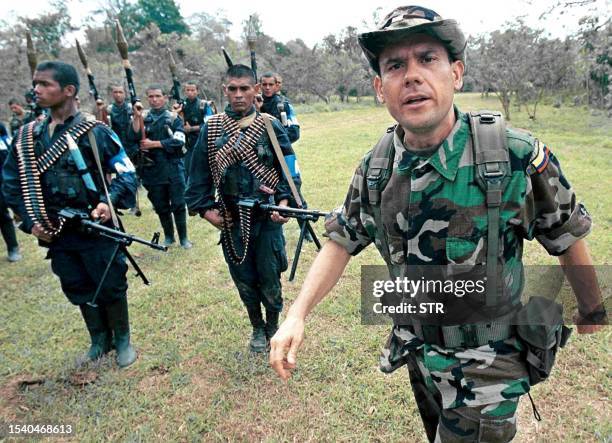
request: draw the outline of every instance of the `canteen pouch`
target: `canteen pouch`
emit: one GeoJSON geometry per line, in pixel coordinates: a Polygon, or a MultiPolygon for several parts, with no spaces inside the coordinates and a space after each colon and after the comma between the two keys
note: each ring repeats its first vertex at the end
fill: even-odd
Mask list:
{"type": "Polygon", "coordinates": [[[563,309],[561,305],[550,299],[538,296],[530,297],[527,304],[523,306],[517,314],[516,321],[517,334],[525,348],[525,354],[530,385],[532,386],[547,379],[551,373],[558,349],[565,346],[572,330],[563,324],[563,309]]]}

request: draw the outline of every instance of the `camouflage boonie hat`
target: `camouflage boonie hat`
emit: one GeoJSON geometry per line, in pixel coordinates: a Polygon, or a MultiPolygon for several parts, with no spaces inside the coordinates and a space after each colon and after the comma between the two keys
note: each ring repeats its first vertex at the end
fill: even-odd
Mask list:
{"type": "Polygon", "coordinates": [[[379,69],[378,57],[386,46],[402,41],[406,36],[416,33],[423,33],[431,35],[441,41],[447,49],[453,59],[465,62],[464,58],[466,39],[457,22],[449,19],[444,20],[435,11],[419,6],[413,6],[398,7],[386,15],[375,31],[363,33],[358,36],[358,40],[372,68],[378,73],[379,69]]]}

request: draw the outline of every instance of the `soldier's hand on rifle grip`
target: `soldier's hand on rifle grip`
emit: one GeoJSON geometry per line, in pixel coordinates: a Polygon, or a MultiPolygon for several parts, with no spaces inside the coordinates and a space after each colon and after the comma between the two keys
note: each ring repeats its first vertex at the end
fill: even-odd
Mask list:
{"type": "MultiPolygon", "coordinates": [[[[288,222],[289,218],[281,216],[279,212],[277,211],[273,211],[270,216],[270,219],[274,222],[283,224],[288,222]]],[[[288,200],[284,199],[279,202],[278,206],[288,207],[288,200]]]]}
{"type": "Polygon", "coordinates": [[[271,347],[269,361],[271,366],[283,381],[287,381],[291,376],[292,371],[297,367],[297,353],[304,340],[304,320],[296,317],[288,317],[282,324],[270,342],[271,347]]]}
{"type": "Polygon", "coordinates": [[[54,239],[49,234],[45,233],[41,225],[37,223],[35,223],[32,228],[31,233],[37,238],[42,241],[47,243],[51,243],[54,239]]]}
{"type": "Polygon", "coordinates": [[[96,100],[96,107],[100,110],[105,108],[105,104],[104,100],[100,99],[96,100]]]}
{"type": "Polygon", "coordinates": [[[110,208],[106,203],[99,203],[96,208],[92,210],[91,214],[90,214],[93,220],[99,220],[104,223],[111,219],[111,215],[110,208]]]}

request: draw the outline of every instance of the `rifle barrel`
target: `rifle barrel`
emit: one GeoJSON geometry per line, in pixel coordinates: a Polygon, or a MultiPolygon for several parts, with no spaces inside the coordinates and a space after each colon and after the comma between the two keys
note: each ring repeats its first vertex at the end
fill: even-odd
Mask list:
{"type": "Polygon", "coordinates": [[[81,220],[82,225],[91,229],[95,230],[113,237],[126,240],[131,243],[134,242],[142,244],[150,247],[157,250],[164,251],[168,250],[167,246],[160,245],[140,238],[131,234],[116,230],[92,221],[88,220],[81,220]]]}

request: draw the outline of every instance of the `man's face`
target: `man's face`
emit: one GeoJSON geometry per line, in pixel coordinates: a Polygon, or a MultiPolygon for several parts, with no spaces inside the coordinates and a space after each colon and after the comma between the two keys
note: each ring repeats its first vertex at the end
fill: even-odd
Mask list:
{"type": "Polygon", "coordinates": [[[167,98],[160,89],[151,89],[147,91],[147,96],[150,108],[157,110],[162,108],[166,105],[167,98]]]}
{"type": "Polygon", "coordinates": [[[251,109],[253,105],[255,96],[259,93],[259,84],[253,84],[253,81],[252,77],[244,77],[236,78],[230,77],[224,87],[225,94],[233,111],[239,113],[243,113],[251,109]]]}
{"type": "Polygon", "coordinates": [[[23,109],[20,104],[14,103],[9,106],[12,113],[17,114],[21,114],[23,113],[23,109]]]}
{"type": "Polygon", "coordinates": [[[273,96],[276,92],[276,81],[274,77],[262,77],[261,82],[261,88],[263,96],[268,97],[268,98],[273,96]]]}
{"type": "Polygon", "coordinates": [[[186,96],[189,100],[193,100],[197,97],[198,91],[198,89],[196,85],[186,84],[184,88],[184,91],[186,96]]]}
{"type": "Polygon", "coordinates": [[[50,69],[45,71],[35,71],[33,78],[34,87],[34,91],[39,105],[44,108],[50,108],[52,109],[63,105],[66,101],[66,100],[74,98],[76,94],[76,88],[72,85],[68,85],[63,88],[60,85],[53,77],[54,72],[50,69]]]}
{"type": "Polygon", "coordinates": [[[464,66],[461,61],[450,62],[445,48],[436,38],[423,34],[414,34],[403,41],[385,48],[379,58],[381,75],[375,78],[374,85],[378,98],[385,103],[390,114],[405,130],[415,134],[427,134],[433,132],[454,115],[452,107],[454,92],[462,87],[464,66]]]}
{"type": "Polygon", "coordinates": [[[282,89],[282,80],[277,80],[275,84],[274,92],[276,93],[280,93],[282,89]]]}
{"type": "Polygon", "coordinates": [[[116,104],[121,105],[125,100],[125,92],[123,88],[113,88],[112,91],[112,97],[116,104]]]}

